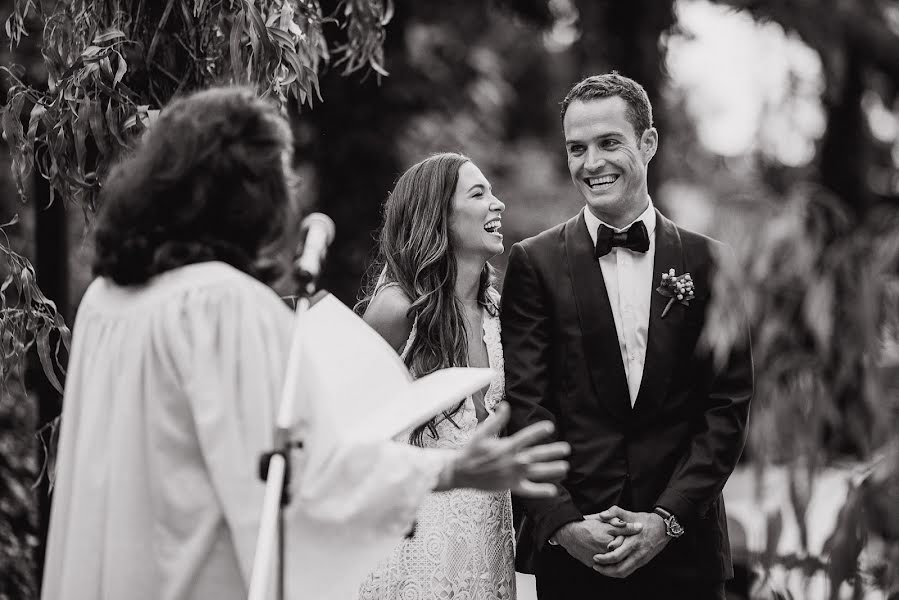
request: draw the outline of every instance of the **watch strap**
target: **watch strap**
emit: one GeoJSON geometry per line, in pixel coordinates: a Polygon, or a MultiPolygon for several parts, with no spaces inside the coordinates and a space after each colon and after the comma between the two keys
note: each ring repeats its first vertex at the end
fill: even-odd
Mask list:
{"type": "Polygon", "coordinates": [[[666,528],[666,535],[673,538],[677,538],[684,534],[684,530],[674,515],[665,509],[657,506],[652,510],[662,518],[666,528]]]}

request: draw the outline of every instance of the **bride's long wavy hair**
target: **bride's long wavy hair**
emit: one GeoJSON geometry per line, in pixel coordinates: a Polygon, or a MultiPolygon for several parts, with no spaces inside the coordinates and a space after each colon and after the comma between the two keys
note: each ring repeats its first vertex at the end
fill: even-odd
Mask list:
{"type": "MultiPolygon", "coordinates": [[[[458,153],[439,153],[431,156],[412,166],[399,177],[383,208],[383,223],[378,240],[378,252],[369,274],[363,297],[356,305],[356,312],[363,313],[375,295],[386,286],[397,285],[412,302],[407,315],[416,323],[416,334],[411,347],[406,349],[405,362],[415,376],[422,376],[442,368],[468,366],[468,348],[463,307],[454,294],[457,275],[455,244],[450,228],[453,200],[461,166],[471,159],[458,153]]],[[[497,310],[497,293],[494,288],[495,272],[490,264],[486,263],[480,277],[478,302],[494,315],[497,310]]],[[[424,432],[429,431],[434,438],[438,437],[436,424],[444,418],[451,420],[462,407],[461,401],[457,406],[414,430],[410,436],[410,443],[421,445],[424,432]]]]}

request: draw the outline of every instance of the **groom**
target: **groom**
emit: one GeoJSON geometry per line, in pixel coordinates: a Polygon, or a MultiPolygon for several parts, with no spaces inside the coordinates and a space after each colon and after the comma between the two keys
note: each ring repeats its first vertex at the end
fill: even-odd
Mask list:
{"type": "Polygon", "coordinates": [[[524,515],[519,542],[519,566],[530,565],[535,571],[539,599],[618,598],[650,599],[659,598],[724,599],[724,581],[733,576],[722,490],[742,451],[753,386],[752,364],[748,334],[721,366],[697,342],[705,322],[719,242],[678,227],[655,209],[647,191],[647,169],[658,148],[658,133],[652,126],[651,106],[643,86],[613,72],[587,78],[574,86],[561,104],[569,172],[587,205],[574,219],[513,245],[505,278],[501,314],[507,398],[512,408],[512,430],[542,419],[554,420],[558,437],[571,443],[570,470],[557,498],[519,500],[524,515]],[[620,521],[637,524],[636,528],[620,529],[620,521]]]}

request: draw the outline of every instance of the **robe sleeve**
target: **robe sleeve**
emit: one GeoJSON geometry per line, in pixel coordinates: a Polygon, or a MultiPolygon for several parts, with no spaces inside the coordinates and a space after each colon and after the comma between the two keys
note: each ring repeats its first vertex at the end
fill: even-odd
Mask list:
{"type": "MultiPolygon", "coordinates": [[[[200,446],[237,555],[244,581],[249,585],[265,487],[257,474],[258,457],[273,446],[273,430],[279,405],[293,327],[293,314],[272,291],[231,287],[201,292],[187,304],[181,319],[184,354],[182,371],[200,446]]],[[[352,589],[400,541],[413,524],[418,507],[434,486],[451,453],[425,450],[390,441],[349,444],[324,457],[315,470],[307,469],[305,450],[294,454],[291,504],[285,510],[287,592],[315,598],[339,597],[338,589],[352,589]]],[[[303,417],[301,404],[296,417],[301,424],[303,417]]]]}

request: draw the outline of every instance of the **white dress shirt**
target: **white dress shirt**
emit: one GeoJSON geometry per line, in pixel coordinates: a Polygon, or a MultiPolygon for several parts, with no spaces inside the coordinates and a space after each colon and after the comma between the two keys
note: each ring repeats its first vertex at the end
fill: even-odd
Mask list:
{"type": "MultiPolygon", "coordinates": [[[[619,342],[620,351],[628,384],[631,406],[635,404],[642,380],[647,344],[648,325],[653,286],[653,270],[655,245],[656,214],[651,199],[648,207],[634,222],[642,220],[647,230],[650,248],[644,254],[620,247],[613,247],[609,253],[598,259],[608,295],[619,342]]],[[[616,228],[604,223],[593,214],[588,207],[584,213],[587,228],[595,246],[599,225],[604,224],[618,233],[631,227],[616,228]]]]}

